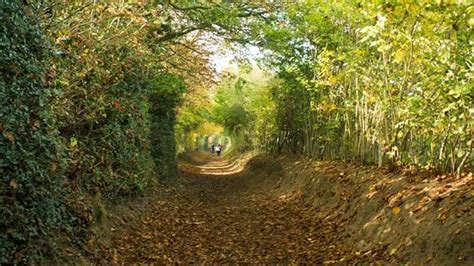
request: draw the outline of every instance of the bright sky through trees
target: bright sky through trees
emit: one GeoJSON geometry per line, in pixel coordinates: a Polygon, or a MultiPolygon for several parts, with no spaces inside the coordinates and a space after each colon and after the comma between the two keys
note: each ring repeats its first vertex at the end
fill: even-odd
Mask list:
{"type": "Polygon", "coordinates": [[[219,48],[216,49],[217,52],[211,55],[210,60],[211,64],[215,67],[216,73],[220,74],[225,71],[238,72],[238,60],[241,59],[247,60],[253,67],[257,67],[257,61],[263,58],[264,54],[260,48],[256,46],[248,44],[244,46],[239,45],[241,48],[237,48],[238,52],[234,49],[227,49],[223,46],[215,46],[219,48]]]}

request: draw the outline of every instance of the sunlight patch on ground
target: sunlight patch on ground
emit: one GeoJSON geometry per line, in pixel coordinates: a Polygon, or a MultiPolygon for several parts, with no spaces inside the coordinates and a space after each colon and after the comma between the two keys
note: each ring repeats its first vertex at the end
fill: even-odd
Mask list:
{"type": "Polygon", "coordinates": [[[240,158],[233,160],[227,160],[220,157],[212,157],[208,163],[198,166],[189,163],[181,162],[179,163],[179,167],[182,171],[192,173],[202,174],[207,175],[230,175],[238,173],[242,171],[245,167],[248,162],[253,156],[252,154],[246,154],[240,158]]]}

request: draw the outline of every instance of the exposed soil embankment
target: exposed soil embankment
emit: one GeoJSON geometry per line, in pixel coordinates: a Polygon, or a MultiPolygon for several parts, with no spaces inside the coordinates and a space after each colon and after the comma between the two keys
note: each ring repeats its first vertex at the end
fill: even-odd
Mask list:
{"type": "Polygon", "coordinates": [[[273,157],[259,156],[249,162],[245,175],[250,179],[252,189],[270,192],[284,201],[290,201],[296,198],[302,199],[313,207],[315,218],[337,223],[358,253],[363,252],[369,254],[375,250],[382,250],[386,259],[391,262],[431,263],[438,264],[458,264],[474,265],[474,185],[472,174],[464,175],[459,179],[453,177],[439,176],[423,177],[400,173],[392,173],[379,169],[348,164],[340,162],[317,162],[306,159],[291,157],[273,157]]]}

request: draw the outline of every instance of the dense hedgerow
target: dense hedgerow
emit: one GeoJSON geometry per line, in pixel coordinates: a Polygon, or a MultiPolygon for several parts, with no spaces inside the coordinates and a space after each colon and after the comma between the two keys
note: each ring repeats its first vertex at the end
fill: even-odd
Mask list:
{"type": "MultiPolygon", "coordinates": [[[[86,75],[87,82],[70,86],[63,86],[64,96],[56,103],[61,135],[68,147],[68,160],[69,164],[66,174],[71,183],[73,190],[94,195],[98,193],[107,198],[111,199],[140,192],[153,181],[153,164],[150,152],[150,142],[148,138],[150,129],[148,94],[150,84],[149,77],[141,75],[139,59],[129,52],[123,52],[121,59],[113,61],[113,51],[105,50],[102,56],[96,57],[103,62],[96,66],[97,70],[91,71],[86,75]],[[115,82],[103,82],[100,71],[109,68],[110,61],[116,64],[129,64],[131,68],[122,73],[121,77],[115,82]]],[[[77,60],[74,56],[69,56],[58,59],[60,67],[64,72],[59,73],[59,79],[69,80],[75,78],[67,73],[77,60]]],[[[87,64],[81,67],[87,68],[87,64]]]]}
{"type": "Polygon", "coordinates": [[[177,175],[176,158],[176,144],[175,135],[176,113],[176,109],[182,95],[185,91],[186,87],[183,80],[171,74],[163,74],[158,76],[153,84],[150,94],[150,112],[152,125],[150,138],[153,156],[157,175],[162,179],[168,179],[173,178],[177,175]]]}
{"type": "Polygon", "coordinates": [[[50,109],[51,98],[57,93],[50,83],[46,66],[49,58],[49,54],[43,34],[39,27],[39,21],[33,14],[33,10],[18,1],[0,1],[0,171],[0,264],[8,262],[25,262],[35,256],[37,260],[50,249],[50,232],[58,229],[64,222],[65,209],[61,200],[64,193],[64,178],[60,170],[64,164],[64,149],[59,140],[54,113],[50,109]]]}
{"type": "Polygon", "coordinates": [[[80,245],[89,235],[88,228],[99,220],[97,210],[105,198],[113,200],[142,191],[156,182],[153,159],[160,163],[156,169],[161,177],[174,176],[176,171],[174,133],[176,99],[184,91],[182,82],[177,79],[160,79],[149,66],[145,66],[142,51],[132,49],[131,44],[120,42],[99,47],[93,41],[85,42],[86,35],[60,39],[53,43],[45,37],[40,26],[41,22],[34,14],[38,11],[25,4],[1,1],[0,13],[1,40],[0,45],[0,178],[0,263],[23,262],[30,263],[52,258],[59,243],[57,238],[60,234],[69,241],[80,245]],[[179,92],[168,94],[166,99],[155,93],[151,103],[158,99],[160,112],[150,113],[150,93],[157,83],[164,88],[173,87],[169,82],[178,82],[179,92]],[[157,132],[152,139],[159,147],[155,148],[155,155],[151,156],[150,131],[153,121],[157,132]],[[95,67],[91,70],[91,61],[84,56],[84,46],[88,47],[95,67]]]}

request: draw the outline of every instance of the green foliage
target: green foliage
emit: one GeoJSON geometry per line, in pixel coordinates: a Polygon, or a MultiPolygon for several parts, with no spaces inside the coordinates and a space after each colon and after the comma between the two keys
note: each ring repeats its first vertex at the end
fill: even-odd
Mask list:
{"type": "Polygon", "coordinates": [[[151,127],[150,139],[152,148],[151,153],[153,157],[157,175],[161,179],[171,179],[175,178],[177,174],[176,155],[176,142],[175,135],[176,113],[176,108],[182,97],[182,95],[186,90],[186,86],[182,79],[171,74],[166,73],[158,75],[152,84],[150,95],[150,105],[151,127]]]}
{"type": "MultiPolygon", "coordinates": [[[[273,150],[287,149],[323,159],[347,159],[390,166],[412,164],[422,167],[435,167],[443,171],[460,172],[462,168],[472,167],[472,114],[468,113],[472,105],[472,42],[469,37],[472,30],[472,7],[465,2],[453,3],[425,1],[414,2],[406,1],[345,1],[334,3],[316,0],[282,4],[281,18],[271,23],[256,23],[253,33],[264,48],[272,50],[271,58],[265,58],[270,67],[277,70],[280,81],[273,89],[273,99],[276,105],[276,112],[270,114],[269,119],[275,119],[278,128],[271,145],[273,150]]],[[[262,128],[259,132],[276,131],[271,124],[262,128]]],[[[261,142],[268,142],[268,135],[261,134],[261,142]]]]}
{"type": "Polygon", "coordinates": [[[58,88],[62,89],[62,95],[55,100],[54,107],[58,117],[61,136],[68,148],[68,166],[66,174],[74,190],[93,195],[97,193],[110,199],[139,192],[153,182],[153,166],[150,150],[149,134],[150,130],[148,94],[154,72],[151,65],[155,56],[148,45],[147,38],[147,30],[143,29],[143,22],[139,19],[144,7],[137,5],[124,5],[137,13],[123,13],[120,5],[112,5],[108,7],[101,5],[85,5],[78,2],[73,4],[59,3],[55,8],[59,23],[53,23],[53,28],[49,33],[55,44],[54,66],[58,88]],[[89,23],[83,23],[91,18],[95,18],[89,23]],[[76,13],[78,9],[82,12],[76,13]]]}
{"type": "Polygon", "coordinates": [[[193,133],[197,134],[200,129],[206,124],[210,117],[209,112],[206,107],[202,106],[186,106],[181,109],[178,115],[177,123],[176,128],[176,137],[178,146],[181,150],[181,152],[191,150],[196,148],[196,138],[200,138],[193,133]]]}
{"type": "Polygon", "coordinates": [[[253,148],[262,148],[256,142],[260,126],[269,122],[264,115],[268,111],[271,104],[269,96],[269,91],[267,86],[268,74],[258,69],[254,69],[246,73],[241,73],[236,76],[230,75],[226,78],[222,80],[217,90],[217,94],[215,98],[215,103],[212,110],[212,120],[222,125],[226,131],[226,135],[230,136],[232,140],[232,148],[234,152],[240,152],[247,151],[253,148]]]}
{"type": "Polygon", "coordinates": [[[241,129],[249,122],[249,114],[245,107],[246,99],[243,89],[246,82],[244,79],[238,78],[232,79],[222,82],[217,94],[215,101],[216,104],[213,111],[214,119],[219,123],[223,125],[230,134],[238,134],[241,129]]]}
{"type": "Polygon", "coordinates": [[[47,66],[49,54],[43,33],[39,27],[39,21],[34,10],[18,1],[0,1],[0,8],[0,158],[0,264],[9,263],[23,263],[46,256],[51,248],[51,231],[56,230],[67,221],[62,199],[65,192],[62,171],[64,164],[64,149],[59,140],[55,115],[50,108],[51,100],[58,92],[50,85],[47,75],[48,71],[47,66]]]}

